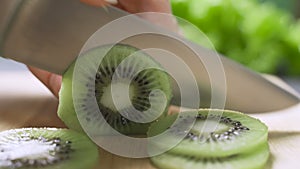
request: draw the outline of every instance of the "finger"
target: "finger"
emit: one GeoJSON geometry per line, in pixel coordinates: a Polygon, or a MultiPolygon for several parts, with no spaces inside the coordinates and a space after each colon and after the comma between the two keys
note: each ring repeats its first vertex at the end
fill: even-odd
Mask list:
{"type": "Polygon", "coordinates": [[[169,115],[178,113],[180,111],[180,107],[172,105],[171,105],[168,110],[168,113],[169,115]]]}
{"type": "Polygon", "coordinates": [[[28,66],[29,70],[47,87],[58,99],[58,94],[61,87],[62,79],[63,78],[59,75],[48,72],[44,70],[39,69],[34,67],[28,66]]]}
{"type": "Polygon", "coordinates": [[[101,7],[108,5],[109,3],[104,0],[79,0],[82,2],[86,4],[94,6],[101,7]]]}
{"type": "Polygon", "coordinates": [[[126,11],[126,9],[119,3],[115,4],[113,4],[111,5],[115,7],[123,10],[126,11]]]}
{"type": "Polygon", "coordinates": [[[194,109],[187,108],[183,107],[179,107],[174,105],[171,105],[168,110],[168,114],[176,114],[180,112],[191,111],[196,110],[194,109]]]}
{"type": "MultiPolygon", "coordinates": [[[[115,0],[82,0],[80,1],[90,5],[102,7],[106,5],[111,4],[116,7],[131,13],[153,12],[166,13],[171,14],[171,8],[170,1],[168,0],[117,0],[117,4],[115,4],[115,0]]],[[[157,15],[146,14],[142,14],[141,17],[151,22],[177,33],[181,34],[181,32],[178,26],[176,19],[171,15],[160,15],[160,17],[157,15]]]]}
{"type": "Polygon", "coordinates": [[[171,14],[172,12],[170,2],[169,0],[118,0],[118,7],[120,7],[125,10],[131,13],[141,13],[137,15],[141,17],[143,17],[142,18],[162,27],[163,27],[173,32],[180,34],[182,34],[182,33],[178,25],[176,18],[172,15],[171,14]],[[148,13],[146,12],[156,12],[159,14],[148,13]],[[160,14],[162,13],[167,13],[165,14],[160,14]]]}
{"type": "Polygon", "coordinates": [[[131,13],[148,12],[158,12],[167,13],[171,13],[171,9],[169,0],[118,0],[118,3],[129,12],[131,13]]]}

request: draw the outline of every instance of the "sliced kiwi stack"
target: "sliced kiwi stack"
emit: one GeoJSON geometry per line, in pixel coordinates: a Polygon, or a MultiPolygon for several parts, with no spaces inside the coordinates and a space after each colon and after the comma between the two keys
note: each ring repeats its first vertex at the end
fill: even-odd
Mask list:
{"type": "Polygon", "coordinates": [[[162,169],[264,169],[266,163],[269,157],[269,149],[267,145],[259,149],[256,149],[255,153],[245,154],[239,154],[226,157],[219,158],[215,157],[214,158],[202,157],[203,158],[185,155],[179,155],[170,153],[166,153],[156,156],[152,157],[151,160],[156,166],[162,169]]]}
{"type": "Polygon", "coordinates": [[[160,114],[155,119],[166,114],[171,97],[171,86],[169,76],[156,61],[155,61],[147,54],[132,46],[121,44],[106,45],[95,48],[86,52],[80,57],[85,59],[88,65],[83,64],[81,65],[74,62],[63,75],[63,80],[62,87],[60,91],[60,102],[58,112],[59,116],[69,128],[79,131],[83,129],[82,125],[93,125],[96,131],[101,131],[103,127],[104,121],[117,131],[124,134],[146,134],[146,133],[151,122],[140,120],[146,116],[154,114],[160,114]],[[151,91],[161,91],[164,95],[163,102],[160,95],[151,91]],[[75,75],[77,81],[83,84],[77,83],[74,85],[75,75]],[[76,69],[79,70],[79,73],[74,73],[76,69]],[[97,102],[92,102],[94,98],[97,102]],[[126,93],[129,97],[125,98],[126,93]],[[101,119],[99,115],[101,112],[101,119]]]}
{"type": "MultiPolygon", "coordinates": [[[[269,151],[267,139],[268,131],[266,126],[258,120],[239,112],[225,110],[201,109],[196,111],[184,112],[168,116],[161,119],[151,125],[148,132],[148,137],[151,137],[159,135],[166,131],[169,133],[167,140],[163,140],[167,143],[168,141],[179,139],[180,141],[177,145],[163,154],[151,158],[151,161],[161,169],[212,168],[216,169],[221,168],[250,169],[263,168],[267,161],[269,156],[269,151]],[[188,124],[192,122],[192,125],[188,124]]],[[[164,148],[164,144],[158,143],[153,143],[160,148],[164,148]]]]}
{"type": "Polygon", "coordinates": [[[91,169],[97,164],[98,156],[98,150],[96,145],[85,135],[68,129],[46,128],[23,128],[21,129],[15,129],[4,131],[0,133],[0,168],[3,169],[70,169],[91,169]]]}

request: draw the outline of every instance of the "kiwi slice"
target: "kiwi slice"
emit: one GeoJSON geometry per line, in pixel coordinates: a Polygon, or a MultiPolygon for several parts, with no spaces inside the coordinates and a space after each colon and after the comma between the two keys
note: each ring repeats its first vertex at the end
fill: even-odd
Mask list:
{"type": "Polygon", "coordinates": [[[222,158],[214,157],[203,157],[201,158],[192,156],[167,153],[152,157],[151,160],[154,165],[161,169],[225,169],[263,169],[267,162],[269,157],[269,148],[267,144],[266,144],[260,148],[255,150],[255,152],[248,154],[239,154],[226,157],[220,157],[222,158]]]}
{"type": "Polygon", "coordinates": [[[23,128],[21,129],[16,129],[4,131],[0,133],[0,168],[3,169],[74,169],[89,169],[96,165],[98,158],[98,150],[96,145],[90,141],[88,137],[80,133],[66,129],[48,128],[23,128]]]}
{"type": "Polygon", "coordinates": [[[166,113],[172,94],[170,80],[168,75],[157,62],[153,60],[150,56],[134,47],[122,44],[117,44],[113,45],[106,45],[95,48],[85,53],[79,58],[83,58],[87,64],[77,64],[74,62],[63,75],[63,81],[60,93],[60,102],[58,112],[59,117],[63,120],[68,127],[75,130],[82,131],[81,125],[90,125],[97,131],[103,132],[105,122],[117,131],[124,134],[145,134],[151,122],[142,120],[149,116],[158,115],[152,120],[154,120],[166,113]],[[152,91],[159,91],[165,95],[163,96],[159,93],[152,91]],[[126,94],[130,97],[125,98],[126,94]],[[80,124],[78,119],[80,117],[80,124]],[[99,115],[101,112],[101,118],[99,115]]]}
{"type": "MultiPolygon", "coordinates": [[[[268,133],[267,126],[258,120],[239,112],[224,110],[201,109],[196,112],[191,111],[189,112],[184,112],[166,117],[161,119],[157,122],[152,124],[149,129],[148,134],[149,137],[157,135],[167,130],[171,134],[165,139],[170,140],[163,143],[168,143],[175,139],[182,139],[182,141],[176,146],[169,151],[172,153],[182,155],[188,155],[196,157],[225,157],[248,152],[254,151],[258,148],[266,144],[268,133]],[[194,121],[194,123],[189,128],[190,123],[194,121]],[[178,119],[175,125],[175,119],[178,119]]],[[[163,148],[168,147],[162,143],[158,142],[153,145],[163,148]]]]}

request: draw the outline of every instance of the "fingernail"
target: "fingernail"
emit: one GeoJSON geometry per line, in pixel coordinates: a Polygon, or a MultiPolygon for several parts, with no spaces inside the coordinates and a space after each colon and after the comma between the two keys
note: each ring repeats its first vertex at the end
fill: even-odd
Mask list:
{"type": "Polygon", "coordinates": [[[116,5],[117,3],[118,5],[118,0],[104,0],[110,4],[116,5]]]}

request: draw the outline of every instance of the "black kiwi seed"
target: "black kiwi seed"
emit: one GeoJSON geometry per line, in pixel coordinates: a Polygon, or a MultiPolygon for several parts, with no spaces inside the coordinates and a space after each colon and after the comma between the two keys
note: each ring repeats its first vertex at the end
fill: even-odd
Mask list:
{"type": "MultiPolygon", "coordinates": [[[[58,111],[59,116],[69,128],[79,131],[83,131],[82,126],[86,126],[79,123],[77,117],[83,117],[81,122],[95,126],[102,126],[103,121],[96,121],[99,115],[94,113],[95,107],[100,110],[107,123],[116,130],[124,134],[136,135],[145,134],[150,124],[136,121],[139,119],[143,119],[148,116],[138,112],[157,111],[157,109],[150,109],[151,105],[149,97],[152,90],[161,90],[165,95],[167,104],[161,112],[153,112],[162,115],[167,113],[167,109],[171,99],[172,93],[170,78],[166,72],[161,70],[161,65],[154,60],[147,54],[132,46],[121,44],[115,44],[114,46],[108,45],[100,46],[92,49],[83,54],[85,58],[89,60],[89,63],[96,63],[87,71],[91,70],[90,75],[95,76],[92,78],[86,76],[89,72],[82,74],[80,72],[75,76],[74,71],[83,69],[82,70],[86,71],[86,65],[77,65],[75,61],[66,72],[63,77],[62,89],[60,93],[60,103],[58,111]],[[117,97],[122,101],[125,91],[125,85],[129,85],[130,106],[125,102],[121,102],[120,107],[116,106],[113,100],[111,92],[112,87],[116,87],[117,97]],[[138,110],[137,113],[133,113],[124,120],[120,117],[129,110],[138,110]],[[79,81],[80,90],[75,90],[71,89],[77,84],[72,83],[74,79],[79,81]],[[84,104],[87,109],[80,108],[76,112],[75,106],[84,104]],[[70,120],[70,115],[65,111],[77,113],[77,116],[71,116],[75,118],[70,120]],[[96,99],[97,104],[92,104],[89,102],[94,100],[96,99]],[[97,59],[97,54],[101,60],[100,65],[97,59]],[[129,56],[133,56],[135,58],[131,60],[129,56]],[[74,96],[69,96],[71,92],[74,96]],[[132,117],[136,120],[131,121],[132,117]],[[147,67],[155,67],[150,69],[147,67]]],[[[95,129],[95,131],[102,135],[102,129],[95,129]]],[[[164,102],[157,102],[157,98],[153,104],[158,104],[164,102]]],[[[152,97],[160,97],[153,94],[152,97]]],[[[107,130],[103,128],[105,135],[107,130]]],[[[150,119],[153,121],[156,119],[150,119]]]]}
{"type": "Polygon", "coordinates": [[[90,141],[88,137],[80,133],[65,129],[47,128],[24,128],[20,129],[16,129],[0,132],[0,148],[1,152],[0,157],[0,169],[11,169],[34,168],[38,169],[45,168],[68,169],[84,169],[93,167],[96,163],[98,159],[98,152],[97,147],[90,141]]]}
{"type": "MultiPolygon", "coordinates": [[[[233,120],[229,117],[217,115],[206,115],[198,114],[195,116],[196,120],[203,120],[207,119],[212,120],[220,120],[219,123],[227,125],[229,128],[228,130],[220,132],[216,131],[218,133],[212,132],[208,134],[202,134],[204,135],[197,134],[193,132],[190,132],[186,134],[185,139],[187,139],[191,141],[203,141],[203,139],[207,142],[213,141],[216,142],[221,141],[234,139],[235,137],[248,130],[251,130],[247,127],[243,126],[241,122],[234,120],[236,121],[233,120]]],[[[189,115],[184,118],[182,117],[184,116],[179,116],[180,119],[183,119],[178,123],[188,123],[189,119],[189,115]]]]}
{"type": "MultiPolygon", "coordinates": [[[[133,104],[137,110],[142,111],[143,111],[149,108],[150,106],[150,104],[146,103],[150,100],[147,98],[142,97],[139,95],[137,95],[136,99],[132,99],[135,101],[133,104]]],[[[137,76],[133,79],[142,87],[140,87],[140,93],[142,92],[144,95],[150,93],[146,91],[150,89],[142,86],[144,86],[150,83],[148,82],[142,78],[139,78],[139,76],[137,76]]],[[[101,89],[97,89],[96,87],[95,92],[96,98],[98,99],[102,97],[103,92],[101,89]]],[[[130,121],[126,119],[127,120],[123,120],[119,121],[118,118],[119,120],[118,116],[116,119],[117,119],[116,123],[118,124],[125,125],[129,125],[127,124],[131,122],[130,121]]],[[[110,72],[110,68],[106,66],[105,69],[105,73],[112,75],[115,71],[115,69],[116,68],[112,67],[110,72]]],[[[106,111],[101,111],[101,112],[104,116],[104,117],[107,121],[107,113],[114,114],[111,110],[107,109],[104,110],[106,111]]],[[[105,77],[101,77],[100,74],[96,74],[96,81],[107,81],[102,79],[105,77]]],[[[132,69],[131,67],[127,68],[128,67],[123,67],[123,71],[125,72],[128,70],[132,71],[132,69]]],[[[136,119],[140,119],[141,117],[138,116],[138,113],[136,119]]],[[[105,106],[100,104],[99,103],[99,107],[105,106]]],[[[101,67],[102,68],[101,66],[99,71],[98,69],[98,72],[101,71],[101,67]]],[[[110,79],[107,80],[110,81],[110,79]]],[[[98,84],[96,83],[95,83],[96,85],[98,84]]],[[[100,102],[99,99],[98,102],[100,102]]]]}
{"type": "MultiPolygon", "coordinates": [[[[263,159],[261,163],[265,162],[268,156],[268,148],[267,143],[268,133],[267,126],[258,120],[241,113],[227,110],[204,109],[200,109],[195,111],[182,112],[179,116],[176,114],[161,118],[158,122],[151,125],[148,132],[148,137],[156,136],[166,131],[166,127],[170,126],[169,135],[160,141],[153,142],[149,143],[156,148],[164,150],[164,148],[169,148],[171,140],[180,140],[180,142],[166,152],[166,154],[173,154],[175,159],[180,160],[179,155],[189,156],[193,156],[198,159],[204,157],[214,158],[216,157],[225,159],[229,156],[241,153],[250,153],[256,150],[262,150],[263,159]],[[182,133],[188,129],[188,133],[182,133]],[[187,118],[188,115],[192,115],[192,117],[187,118]],[[177,128],[173,128],[176,124],[177,128]]],[[[211,167],[199,165],[195,163],[197,167],[186,165],[190,167],[178,167],[181,168],[216,168],[217,166],[212,165],[211,167]]],[[[165,160],[159,160],[163,167],[168,165],[163,165],[169,162],[167,159],[165,160]]],[[[175,168],[180,164],[185,164],[183,160],[182,161],[173,165],[175,167],[167,166],[170,168],[175,168]]],[[[168,157],[163,155],[160,158],[168,157]]],[[[234,166],[230,168],[240,168],[234,166]]],[[[188,159],[186,163],[189,164],[188,159]]]]}

